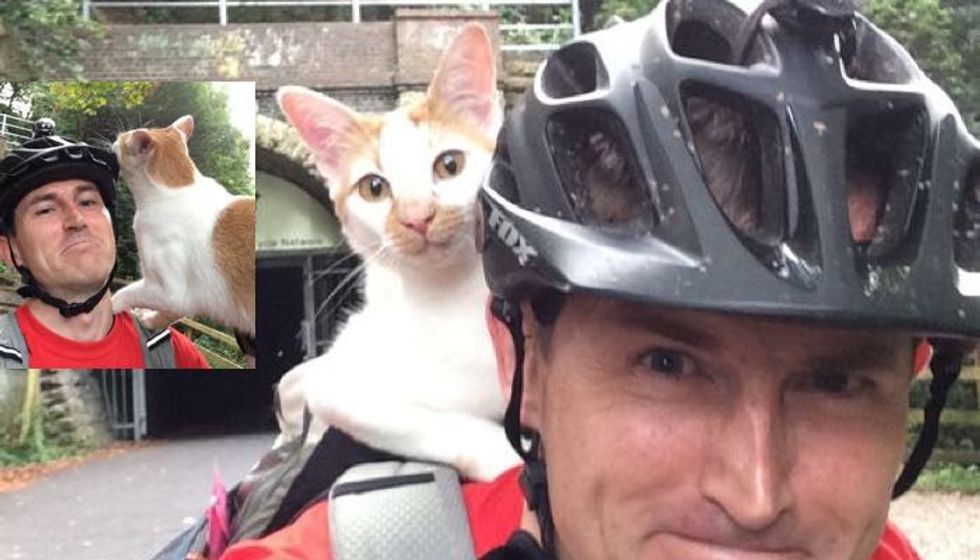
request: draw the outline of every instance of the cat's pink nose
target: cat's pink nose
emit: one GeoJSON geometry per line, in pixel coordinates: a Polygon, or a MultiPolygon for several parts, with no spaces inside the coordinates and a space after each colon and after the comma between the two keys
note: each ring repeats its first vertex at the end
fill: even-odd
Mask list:
{"type": "Polygon", "coordinates": [[[400,221],[404,226],[421,234],[425,235],[435,215],[435,206],[430,202],[423,202],[411,202],[402,204],[399,210],[399,217],[400,221]]]}

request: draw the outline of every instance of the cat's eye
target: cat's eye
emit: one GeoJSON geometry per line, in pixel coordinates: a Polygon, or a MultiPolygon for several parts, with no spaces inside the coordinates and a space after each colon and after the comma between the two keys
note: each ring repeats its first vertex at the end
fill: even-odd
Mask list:
{"type": "Polygon", "coordinates": [[[462,171],[465,165],[465,156],[463,152],[459,150],[448,150],[438,155],[435,160],[433,166],[433,172],[435,177],[439,179],[448,179],[459,175],[462,171]]]}
{"type": "Polygon", "coordinates": [[[358,191],[361,197],[368,201],[379,201],[387,198],[390,194],[390,187],[388,181],[378,175],[370,174],[361,178],[356,185],[358,191]]]}

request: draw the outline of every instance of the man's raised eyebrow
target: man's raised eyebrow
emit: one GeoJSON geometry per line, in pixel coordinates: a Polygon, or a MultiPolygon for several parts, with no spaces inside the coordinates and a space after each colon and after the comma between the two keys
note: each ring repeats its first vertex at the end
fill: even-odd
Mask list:
{"type": "Polygon", "coordinates": [[[681,321],[674,318],[645,310],[641,310],[627,304],[622,304],[618,303],[599,312],[609,312],[613,320],[619,323],[639,328],[683,343],[691,346],[695,346],[708,350],[719,348],[721,344],[718,338],[710,332],[691,324],[687,321],[681,321]]]}
{"type": "Polygon", "coordinates": [[[33,206],[39,203],[54,200],[56,197],[55,193],[49,192],[41,195],[32,196],[30,195],[34,193],[29,194],[26,202],[28,206],[33,206]]]}
{"type": "MultiPolygon", "coordinates": [[[[823,355],[810,357],[806,362],[805,367],[807,371],[839,372],[857,371],[867,373],[901,373],[900,368],[896,368],[895,347],[872,340],[865,340],[858,344],[851,345],[823,355]]],[[[912,357],[910,353],[908,363],[911,370],[912,357]]]]}
{"type": "Polygon", "coordinates": [[[76,196],[80,194],[84,194],[90,192],[94,192],[92,191],[98,192],[98,188],[94,184],[90,183],[81,183],[83,184],[76,185],[74,193],[76,196]]]}

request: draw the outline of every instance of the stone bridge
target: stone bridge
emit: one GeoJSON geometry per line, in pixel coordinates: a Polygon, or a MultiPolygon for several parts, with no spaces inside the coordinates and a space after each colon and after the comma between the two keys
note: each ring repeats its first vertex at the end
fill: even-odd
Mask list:
{"type": "MultiPolygon", "coordinates": [[[[394,107],[401,92],[423,89],[431,78],[438,57],[451,36],[466,22],[478,21],[486,27],[499,54],[499,16],[496,12],[398,9],[391,21],[357,22],[306,22],[259,24],[108,25],[103,38],[95,41],[82,55],[83,77],[92,80],[215,81],[255,81],[260,114],[276,116],[272,94],[281,85],[298,84],[322,91],[362,111],[382,111],[394,107]]],[[[523,55],[514,53],[499,67],[503,91],[518,92],[526,85],[526,75],[540,58],[540,54],[523,55]]]]}

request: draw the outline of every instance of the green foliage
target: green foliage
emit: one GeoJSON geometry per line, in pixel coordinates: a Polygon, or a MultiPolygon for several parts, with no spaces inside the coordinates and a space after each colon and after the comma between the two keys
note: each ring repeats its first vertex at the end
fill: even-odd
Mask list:
{"type": "MultiPolygon", "coordinates": [[[[181,327],[180,330],[197,346],[237,364],[241,367],[247,367],[247,360],[245,354],[241,352],[237,345],[230,346],[221,341],[189,328],[181,327]]],[[[230,335],[235,336],[231,330],[215,322],[202,318],[196,318],[195,320],[205,325],[230,335]]],[[[206,353],[210,367],[218,369],[223,369],[228,366],[214,359],[206,353]]]]}
{"type": "Polygon", "coordinates": [[[612,16],[617,16],[626,21],[630,21],[646,15],[659,4],[659,0],[603,0],[600,7],[596,13],[593,23],[593,28],[603,28],[612,16]]]}
{"type": "Polygon", "coordinates": [[[38,392],[40,385],[35,374],[28,373],[28,386],[33,384],[33,391],[25,391],[24,404],[27,410],[18,416],[17,421],[0,429],[0,468],[10,466],[18,466],[33,463],[45,462],[80,453],[86,447],[75,442],[60,443],[53,440],[46,429],[46,410],[41,406],[38,392]],[[33,392],[33,397],[28,396],[33,392]]]}
{"type": "MultiPolygon", "coordinates": [[[[313,21],[351,21],[351,10],[349,6],[270,6],[253,5],[241,7],[228,7],[228,23],[263,23],[313,21]]],[[[100,19],[107,23],[145,23],[160,24],[219,23],[220,13],[217,6],[199,7],[180,7],[162,6],[160,7],[142,7],[102,8],[99,12],[100,19]]],[[[371,20],[370,13],[377,8],[373,7],[362,7],[362,19],[371,20]]],[[[389,11],[389,7],[382,7],[389,11]]]]}
{"type": "Polygon", "coordinates": [[[154,88],[154,84],[150,82],[53,82],[46,88],[50,95],[51,112],[71,112],[78,113],[92,117],[98,114],[99,110],[111,104],[121,109],[130,110],[142,104],[146,96],[154,88]]]}
{"type": "Polygon", "coordinates": [[[928,466],[920,476],[914,488],[918,490],[934,492],[958,492],[966,494],[980,494],[980,466],[974,464],[965,466],[954,464],[940,464],[928,466]]]}
{"type": "MultiPolygon", "coordinates": [[[[907,48],[925,72],[951,96],[972,126],[974,133],[980,132],[980,124],[975,120],[980,107],[980,50],[980,40],[973,29],[962,24],[970,22],[966,5],[955,11],[943,6],[940,0],[866,0],[863,12],[877,25],[893,36],[907,48]],[[961,13],[965,17],[953,17],[961,13]]],[[[978,20],[973,9],[974,24],[978,20]]]]}
{"type": "MultiPolygon", "coordinates": [[[[502,23],[515,24],[571,24],[571,13],[566,7],[550,6],[501,6],[500,11],[502,23]]],[[[508,44],[549,44],[560,45],[572,39],[573,35],[571,29],[532,29],[528,30],[508,30],[502,31],[502,40],[508,44]]]]}
{"type": "Polygon", "coordinates": [[[24,74],[23,78],[32,79],[53,75],[77,75],[81,69],[77,62],[78,52],[87,45],[86,37],[99,31],[96,25],[81,19],[81,3],[76,0],[4,0],[0,5],[0,22],[11,31],[17,56],[16,69],[24,74]]]}
{"type": "MultiPolygon", "coordinates": [[[[960,379],[953,384],[948,393],[946,404],[946,409],[975,410],[980,409],[975,380],[960,379]]],[[[910,395],[910,405],[914,408],[923,408],[929,397],[929,386],[930,380],[922,379],[916,379],[912,384],[910,395]]]]}

